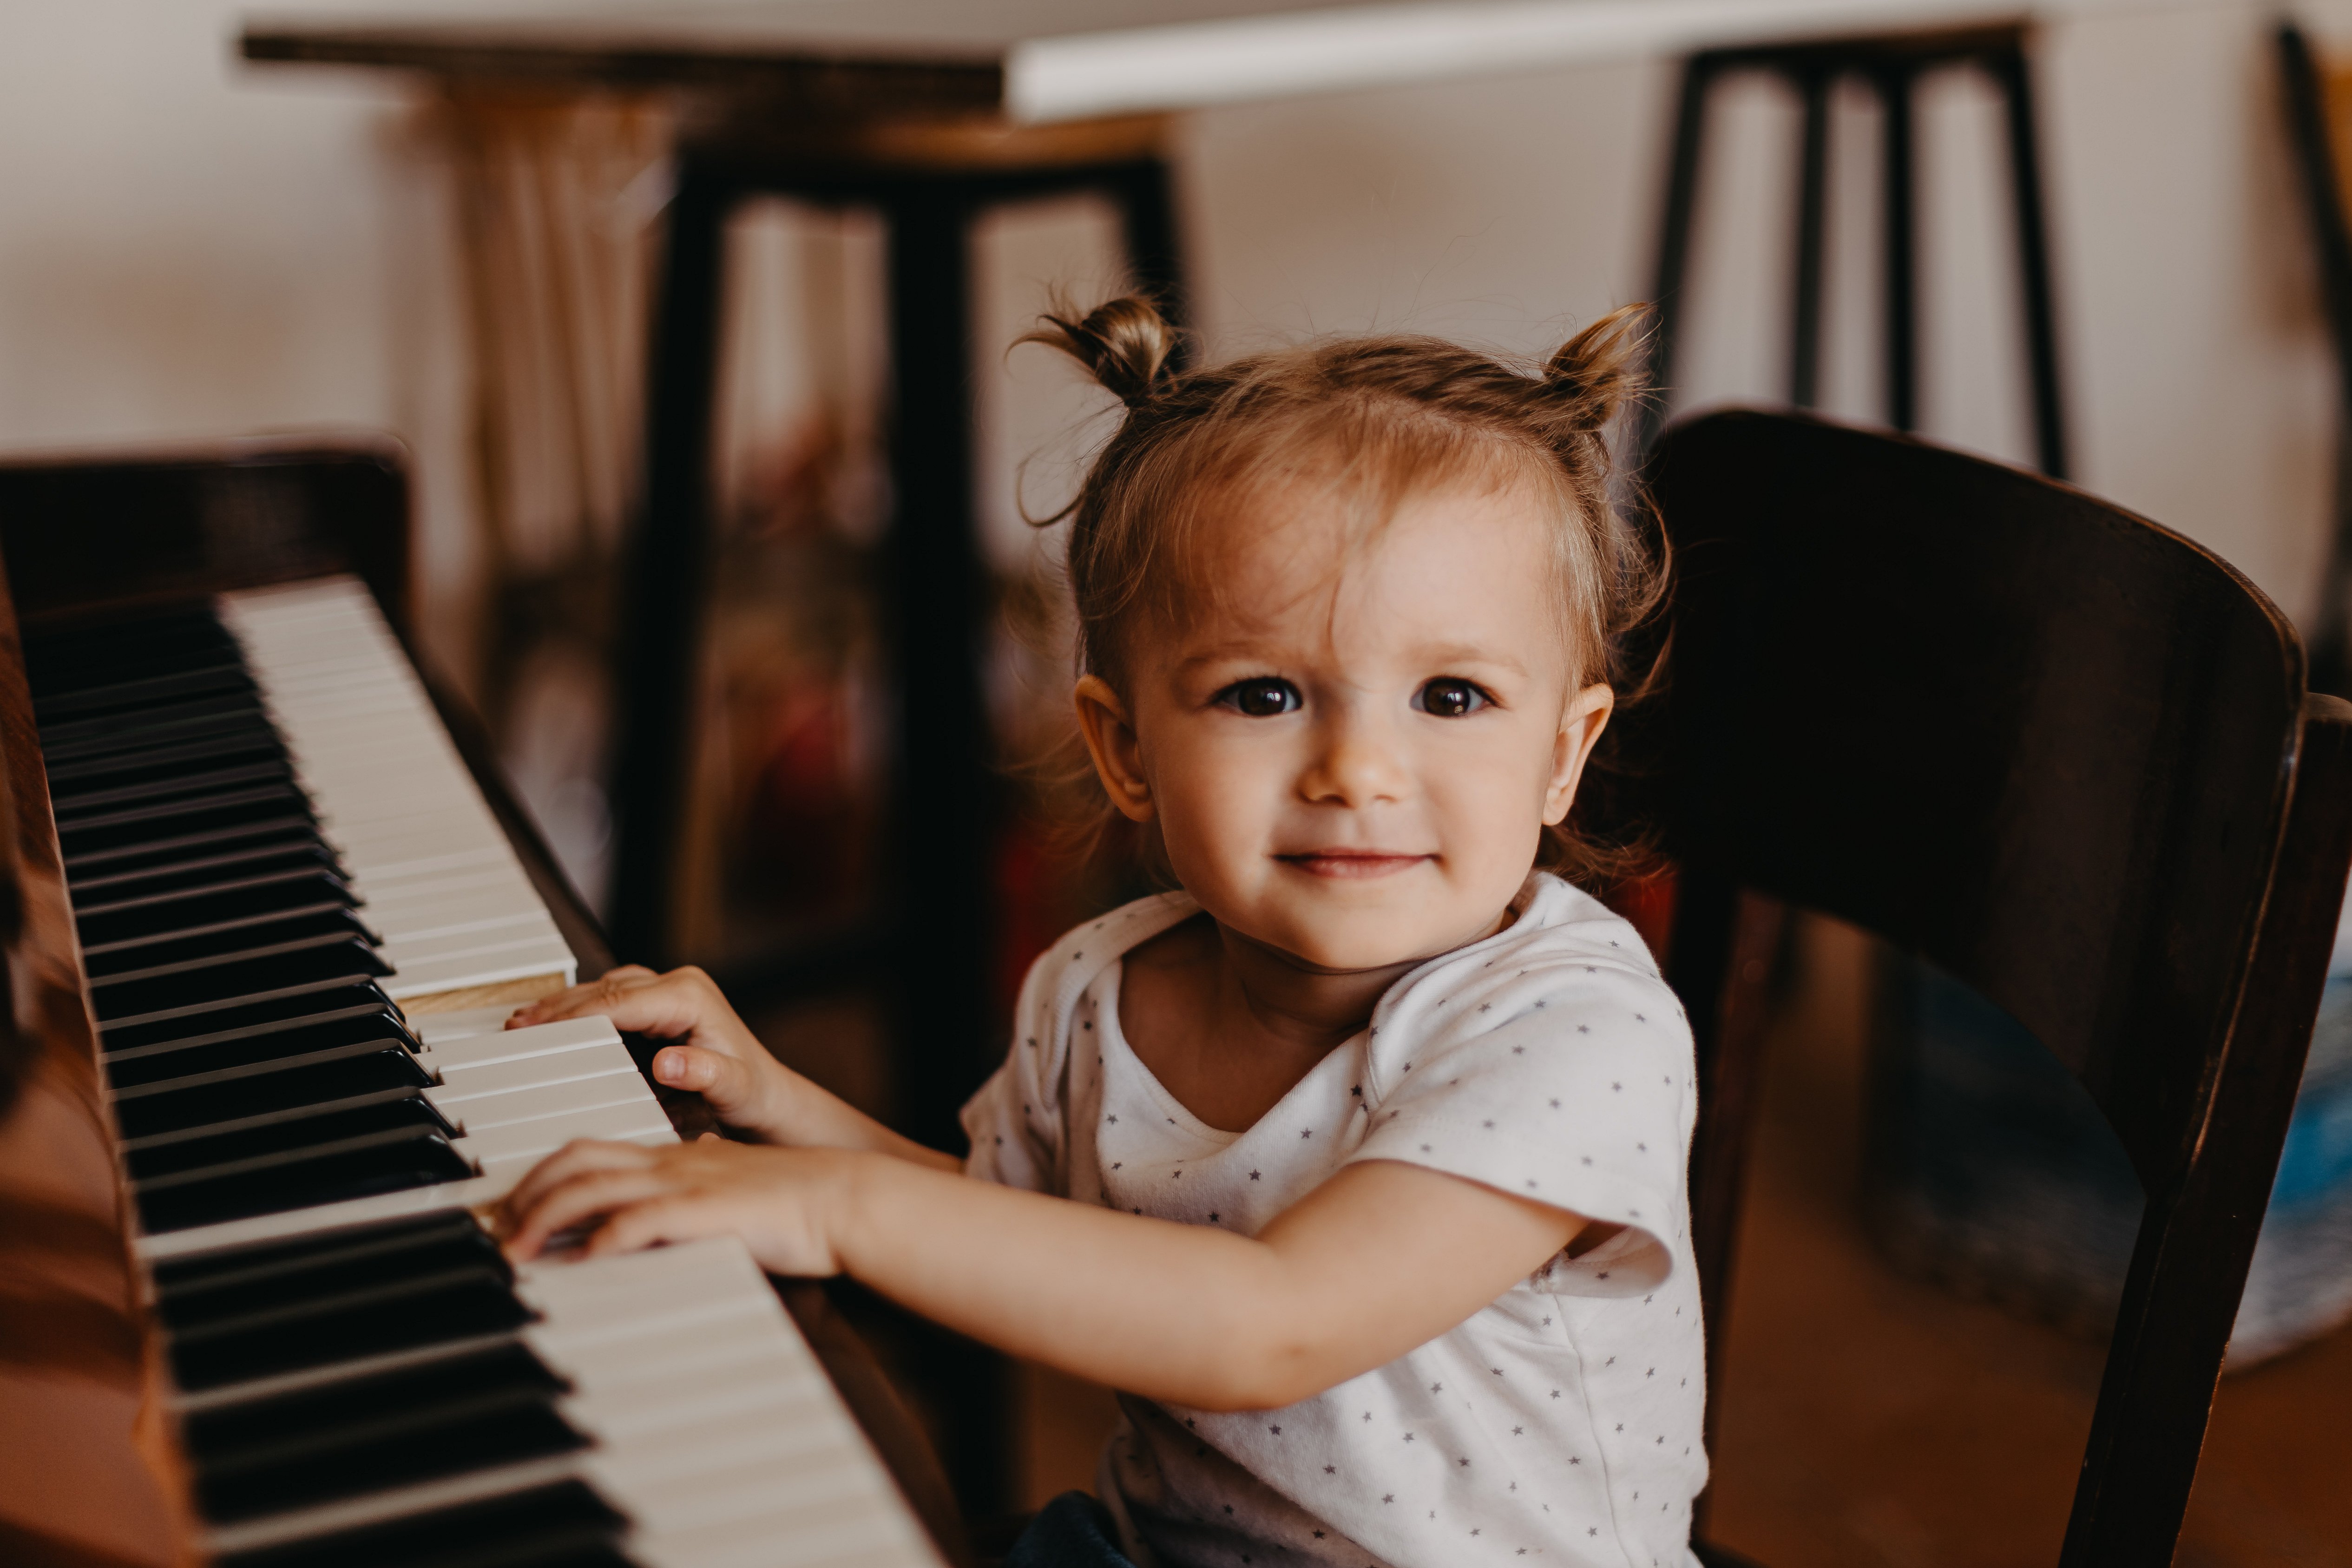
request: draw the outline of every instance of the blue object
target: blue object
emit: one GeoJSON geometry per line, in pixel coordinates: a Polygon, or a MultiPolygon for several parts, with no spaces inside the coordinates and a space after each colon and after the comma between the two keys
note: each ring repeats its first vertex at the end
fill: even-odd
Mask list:
{"type": "Polygon", "coordinates": [[[1054,1497],[1026,1527],[1003,1562],[1003,1568],[1135,1568],[1117,1543],[1110,1516],[1097,1500],[1084,1491],[1072,1490],[1054,1497]]]}
{"type": "MultiPolygon", "coordinates": [[[[1875,1239],[1899,1263],[1972,1293],[2092,1333],[2111,1325],[2138,1229],[2144,1198],[2134,1168],[2085,1092],[2027,1030],[1959,981],[1922,961],[1891,956],[1885,966],[1864,1206],[1875,1239]]],[[[2343,946],[2326,988],[2276,1180],[2235,1326],[2229,1364],[2242,1368],[2302,1343],[2352,1316],[2352,944],[2343,946]]]]}

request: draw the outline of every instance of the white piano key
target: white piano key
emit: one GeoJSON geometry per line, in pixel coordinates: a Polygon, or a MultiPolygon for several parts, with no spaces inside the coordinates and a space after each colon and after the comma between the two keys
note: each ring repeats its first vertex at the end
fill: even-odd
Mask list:
{"type": "Polygon", "coordinates": [[[467,988],[555,975],[566,985],[572,984],[577,970],[567,949],[558,942],[519,949],[509,954],[488,956],[433,960],[402,969],[379,983],[397,1001],[467,988]]]}
{"type": "Polygon", "coordinates": [[[540,1054],[571,1051],[583,1045],[620,1044],[620,1037],[608,1019],[598,1016],[566,1019],[509,1030],[502,1028],[512,1009],[485,1009],[463,1015],[421,1015],[411,1023],[423,1025],[427,1049],[424,1061],[439,1071],[511,1061],[540,1054]],[[440,1033],[436,1027],[445,1019],[497,1013],[499,1022],[490,1029],[453,1035],[440,1033]]]}
{"type": "Polygon", "coordinates": [[[657,1103],[648,1097],[643,1103],[604,1106],[519,1122],[468,1134],[454,1145],[487,1175],[499,1175],[510,1166],[517,1179],[530,1165],[576,1139],[656,1144],[676,1141],[676,1134],[657,1103]]]}
{"type": "Polygon", "coordinates": [[[527,883],[509,875],[478,873],[453,886],[453,879],[440,879],[413,887],[375,894],[367,902],[371,917],[389,929],[426,933],[487,920],[530,918],[547,919],[547,911],[527,883]]]}
{"type": "Polygon", "coordinates": [[[513,1005],[502,1004],[490,1007],[414,1014],[408,1019],[410,1030],[427,1049],[428,1054],[440,1047],[479,1035],[495,1035],[507,1032],[505,1023],[516,1009],[513,1005]]]}
{"type": "MultiPolygon", "coordinates": [[[[543,911],[514,915],[492,915],[464,922],[454,922],[441,928],[418,928],[386,921],[382,922],[386,960],[403,968],[425,961],[470,954],[506,953],[523,946],[562,943],[560,931],[543,911]]],[[[374,922],[372,910],[365,916],[374,922]]]]}
{"type": "Polygon", "coordinates": [[[663,1115],[644,1080],[634,1072],[575,1078],[475,1095],[460,1088],[431,1087],[422,1092],[449,1120],[460,1123],[467,1140],[478,1139],[494,1129],[613,1107],[648,1107],[652,1115],[663,1115]]]}
{"type": "Polygon", "coordinates": [[[625,1047],[616,1043],[590,1045],[496,1063],[441,1068],[443,1083],[427,1093],[433,1103],[463,1117],[470,1100],[595,1077],[620,1075],[637,1078],[636,1065],[625,1047]]]}

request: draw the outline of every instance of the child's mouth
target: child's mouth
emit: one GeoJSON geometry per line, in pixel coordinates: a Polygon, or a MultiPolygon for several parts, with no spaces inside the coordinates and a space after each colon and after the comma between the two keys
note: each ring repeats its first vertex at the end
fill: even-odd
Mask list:
{"type": "Polygon", "coordinates": [[[1315,876],[1340,879],[1370,879],[1399,873],[1435,858],[1430,854],[1366,850],[1326,849],[1275,857],[1286,865],[1315,876]]]}

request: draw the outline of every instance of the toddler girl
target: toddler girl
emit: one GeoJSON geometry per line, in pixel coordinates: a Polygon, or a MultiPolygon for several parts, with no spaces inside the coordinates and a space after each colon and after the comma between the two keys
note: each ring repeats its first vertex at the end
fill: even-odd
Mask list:
{"type": "Polygon", "coordinates": [[[1075,505],[1068,562],[1082,641],[1076,716],[1109,808],[1147,833],[1178,888],[1084,924],[1034,964],[1022,992],[1008,1060],[963,1113],[971,1153],[961,1160],[903,1140],[773,1061],[700,972],[625,969],[517,1015],[520,1024],[591,1012],[675,1040],[654,1062],[663,1082],[698,1091],[758,1144],[573,1145],[531,1173],[507,1203],[512,1249],[529,1257],[554,1233],[599,1218],[593,1253],[735,1230],[775,1273],[854,1276],[912,1309],[1002,1349],[1120,1389],[1124,1421],[1102,1459],[1096,1504],[1066,1498],[1037,1521],[1015,1563],[1450,1565],[1519,1562],[1689,1568],[1690,1503],[1704,1483],[1702,1336],[1684,1176],[1694,1109],[1692,1044],[1678,1006],[1633,929],[1546,866],[1578,863],[1564,820],[1612,703],[1612,645],[1654,592],[1656,572],[1612,507],[1604,429],[1630,386],[1630,312],[1596,323],[1531,376],[1450,344],[1397,337],[1325,343],[1175,372],[1170,328],[1134,298],[1045,330],[1128,405],[1075,505]]]}

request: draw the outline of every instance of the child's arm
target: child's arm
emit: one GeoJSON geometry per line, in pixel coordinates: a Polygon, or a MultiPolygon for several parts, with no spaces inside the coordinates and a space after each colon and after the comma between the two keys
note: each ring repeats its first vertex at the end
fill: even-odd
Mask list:
{"type": "Polygon", "coordinates": [[[528,1258],[552,1235],[603,1216],[588,1250],[601,1254],[730,1231],[741,1236],[770,1271],[801,1275],[847,1273],[918,1312],[1013,1354],[1150,1397],[1210,1409],[1269,1409],[1291,1404],[1371,1369],[1453,1328],[1539,1266],[1585,1227],[1582,1218],[1428,1169],[1388,1161],[1349,1166],[1252,1239],[1210,1227],[1140,1218],[854,1152],[735,1146],[714,1140],[656,1149],[616,1144],[575,1143],[535,1169],[507,1201],[510,1251],[528,1258]]]}
{"type": "Polygon", "coordinates": [[[947,1171],[961,1171],[961,1160],[907,1139],[779,1062],[766,1051],[705,972],[691,966],[659,974],[640,966],[626,966],[518,1010],[506,1027],[519,1028],[581,1016],[604,1016],[617,1029],[677,1040],[655,1055],[653,1075],[664,1085],[701,1093],[722,1123],[778,1145],[877,1152],[947,1171]]]}

